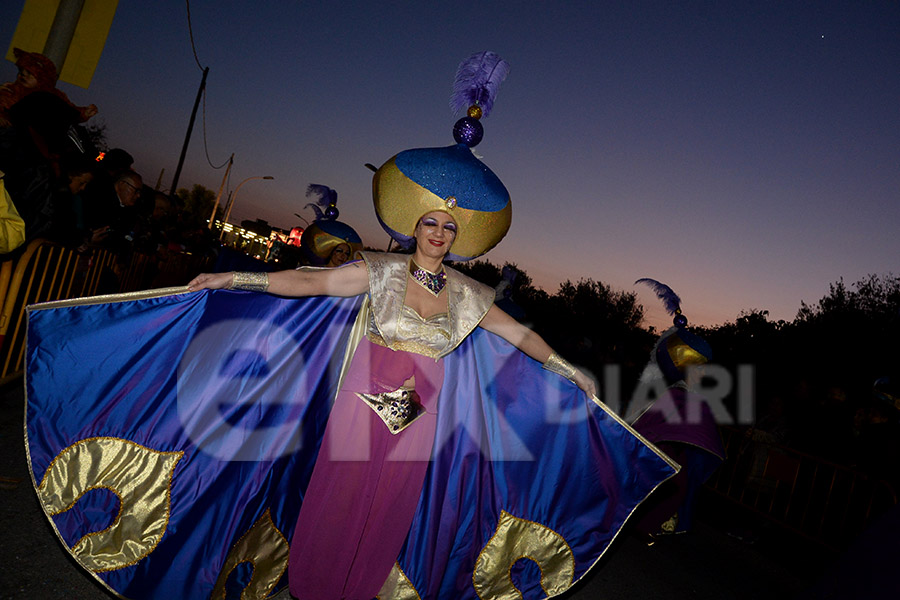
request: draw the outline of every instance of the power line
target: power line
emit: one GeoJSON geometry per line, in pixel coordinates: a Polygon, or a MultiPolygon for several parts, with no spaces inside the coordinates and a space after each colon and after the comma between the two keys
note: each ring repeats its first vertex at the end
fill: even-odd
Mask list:
{"type": "Polygon", "coordinates": [[[203,117],[202,121],[203,127],[203,141],[206,158],[210,167],[216,170],[220,169],[226,166],[230,159],[225,159],[227,160],[218,166],[213,165],[209,155],[207,140],[206,115],[206,90],[204,90],[203,99],[203,117]]]}
{"type": "MultiPolygon", "coordinates": [[[[203,93],[203,139],[205,155],[209,166],[215,170],[225,167],[229,160],[227,160],[219,166],[215,166],[210,159],[207,140],[206,115],[206,97],[207,93],[204,86],[203,93]]],[[[202,70],[204,69],[199,60],[196,49],[192,28],[190,9],[190,0],[186,0],[187,19],[191,46],[194,57],[198,67],[202,70]]]]}
{"type": "Polygon", "coordinates": [[[193,53],[196,62],[201,71],[204,69],[199,60],[196,49],[192,29],[190,11],[190,0],[186,0],[187,17],[189,33],[190,40],[193,53]]]}

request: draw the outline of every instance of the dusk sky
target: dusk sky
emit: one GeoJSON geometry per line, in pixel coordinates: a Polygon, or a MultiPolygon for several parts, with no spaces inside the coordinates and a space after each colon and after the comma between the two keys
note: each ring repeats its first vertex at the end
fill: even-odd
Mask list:
{"type": "MultiPolygon", "coordinates": [[[[261,218],[280,228],[303,224],[293,213],[311,217],[304,191],[310,182],[336,189],[341,220],[356,228],[367,245],[386,249],[388,237],[374,219],[368,163],[380,165],[402,149],[453,144],[449,95],[458,62],[476,51],[493,50],[511,65],[476,153],[505,182],[514,203],[509,235],[485,257],[495,263],[514,262],[551,294],[564,279],[592,278],[638,294],[652,325],[669,323],[653,293],[633,286],[635,279],[651,276],[670,285],[682,296],[684,312],[692,323],[712,325],[734,320],[745,309],[769,310],[771,319],[793,320],[802,301],[816,303],[840,277],[850,284],[870,274],[897,274],[900,251],[900,3],[895,1],[799,2],[579,2],[332,2],[195,0],[189,4],[197,59],[209,72],[204,110],[198,116],[179,188],[197,183],[218,191],[225,169],[215,169],[235,154],[229,189],[248,177],[271,175],[274,181],[249,181],[238,194],[231,221],[261,218]]],[[[96,103],[110,146],[128,149],[147,185],[170,188],[202,72],[192,51],[184,0],[121,0],[90,89],[59,83],[76,104],[96,103]]],[[[0,8],[0,41],[8,47],[24,0],[6,0],[0,8]]],[[[12,81],[17,71],[12,63],[0,60],[0,81],[12,81]]]]}

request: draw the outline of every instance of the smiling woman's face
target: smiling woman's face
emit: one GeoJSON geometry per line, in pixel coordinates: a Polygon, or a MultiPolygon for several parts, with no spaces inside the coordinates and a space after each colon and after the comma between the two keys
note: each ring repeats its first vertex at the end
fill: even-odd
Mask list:
{"type": "Polygon", "coordinates": [[[416,226],[415,233],[417,252],[429,257],[442,259],[449,252],[457,233],[457,225],[450,215],[441,211],[432,211],[422,216],[416,226]]]}

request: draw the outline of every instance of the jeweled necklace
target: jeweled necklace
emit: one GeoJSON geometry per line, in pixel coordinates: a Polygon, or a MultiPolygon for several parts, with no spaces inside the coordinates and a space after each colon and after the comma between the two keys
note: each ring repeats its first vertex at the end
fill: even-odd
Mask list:
{"type": "Polygon", "coordinates": [[[433,273],[417,265],[413,259],[410,259],[409,268],[409,272],[412,278],[421,286],[430,293],[436,297],[438,296],[445,286],[447,276],[442,265],[439,273],[433,273]]]}

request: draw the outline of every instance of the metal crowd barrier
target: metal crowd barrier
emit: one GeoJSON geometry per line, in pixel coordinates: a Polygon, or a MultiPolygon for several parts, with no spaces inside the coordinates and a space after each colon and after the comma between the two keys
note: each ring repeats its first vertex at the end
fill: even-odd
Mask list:
{"type": "Polygon", "coordinates": [[[209,259],[185,254],[175,254],[162,261],[158,257],[135,253],[123,261],[108,251],[95,249],[92,253],[83,255],[44,240],[38,239],[31,241],[16,261],[8,260],[0,264],[0,385],[21,375],[24,368],[25,336],[26,323],[25,308],[28,304],[107,293],[120,293],[185,284],[191,276],[209,268],[209,259]]]}
{"type": "Polygon", "coordinates": [[[764,435],[754,435],[754,430],[721,428],[728,458],[707,484],[707,488],[786,529],[835,551],[841,551],[868,526],[872,520],[897,503],[897,494],[889,483],[859,471],[766,440],[764,435]]]}

